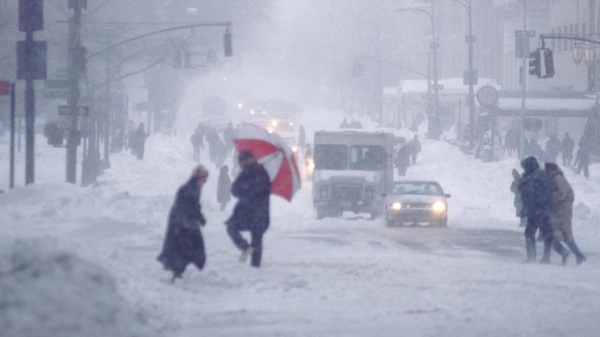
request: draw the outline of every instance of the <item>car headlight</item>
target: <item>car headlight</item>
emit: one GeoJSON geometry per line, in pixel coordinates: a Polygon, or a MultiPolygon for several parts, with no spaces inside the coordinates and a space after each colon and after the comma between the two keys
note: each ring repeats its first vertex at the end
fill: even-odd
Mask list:
{"type": "Polygon", "coordinates": [[[446,210],[446,206],[444,202],[438,201],[439,202],[435,202],[432,206],[432,210],[435,212],[442,212],[446,210]]]}
{"type": "Polygon", "coordinates": [[[270,127],[267,129],[268,133],[273,133],[274,131],[275,130],[271,127],[270,127]]]}
{"type": "Polygon", "coordinates": [[[293,152],[297,152],[298,150],[297,146],[293,146],[292,149],[293,152]]]}
{"type": "Polygon", "coordinates": [[[255,111],[253,110],[250,112],[253,116],[255,113],[255,111]]]}
{"type": "Polygon", "coordinates": [[[277,120],[273,120],[271,124],[272,124],[272,126],[276,127],[278,125],[278,121],[277,120]]]}
{"type": "Polygon", "coordinates": [[[392,209],[395,210],[399,210],[403,207],[402,206],[400,202],[394,202],[392,205],[392,209]]]}
{"type": "Polygon", "coordinates": [[[308,162],[308,167],[309,171],[310,171],[314,170],[315,166],[314,161],[309,159],[308,162]]]}

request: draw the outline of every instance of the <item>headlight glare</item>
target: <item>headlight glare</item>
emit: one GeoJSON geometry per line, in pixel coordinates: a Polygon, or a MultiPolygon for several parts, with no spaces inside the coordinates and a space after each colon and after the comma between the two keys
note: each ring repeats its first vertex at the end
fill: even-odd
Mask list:
{"type": "Polygon", "coordinates": [[[392,209],[395,210],[399,210],[403,207],[402,206],[400,202],[394,202],[392,205],[392,209]]]}
{"type": "Polygon", "coordinates": [[[446,210],[446,206],[444,202],[438,201],[439,202],[435,202],[432,206],[432,210],[435,212],[442,212],[446,210]]]}

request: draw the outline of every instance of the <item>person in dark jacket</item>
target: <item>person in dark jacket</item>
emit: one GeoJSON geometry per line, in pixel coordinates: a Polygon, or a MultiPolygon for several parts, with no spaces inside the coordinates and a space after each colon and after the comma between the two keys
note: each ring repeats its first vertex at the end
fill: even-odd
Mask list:
{"type": "Polygon", "coordinates": [[[583,137],[580,141],[574,165],[577,167],[579,173],[583,173],[585,178],[589,178],[589,172],[590,154],[588,145],[586,140],[583,137]]]}
{"type": "Polygon", "coordinates": [[[572,138],[570,138],[569,133],[565,133],[565,137],[563,139],[561,144],[562,150],[562,154],[563,166],[567,167],[571,167],[571,162],[573,158],[574,144],[574,142],[572,138]]]}
{"type": "MultiPolygon", "coordinates": [[[[572,229],[572,219],[574,196],[574,191],[568,182],[565,178],[563,173],[557,165],[553,163],[545,163],[545,170],[552,179],[554,210],[551,217],[551,221],[553,228],[559,232],[567,247],[575,254],[578,266],[587,259],[579,249],[574,240],[572,229]]],[[[544,257],[548,256],[549,260],[550,251],[549,247],[545,247],[544,257]]]]}
{"type": "Polygon", "coordinates": [[[418,154],[421,152],[421,144],[419,140],[418,139],[418,135],[414,135],[414,137],[409,143],[410,149],[410,153],[411,161],[413,165],[416,164],[418,154]]]}
{"type": "Polygon", "coordinates": [[[398,176],[406,176],[407,169],[410,165],[410,158],[411,150],[410,145],[407,144],[405,139],[401,139],[400,144],[400,148],[396,155],[395,164],[398,170],[398,176]]]}
{"type": "Polygon", "coordinates": [[[134,134],[134,145],[136,149],[136,151],[135,152],[138,160],[143,160],[145,149],[145,143],[146,139],[148,136],[145,131],[145,128],[144,123],[140,123],[139,127],[137,129],[134,134]]]}
{"type": "Polygon", "coordinates": [[[222,211],[226,208],[227,204],[231,199],[231,181],[229,175],[229,170],[227,165],[223,165],[220,170],[218,179],[217,192],[217,200],[220,205],[220,211],[222,211]]]}
{"type": "Polygon", "coordinates": [[[191,135],[190,140],[192,144],[195,162],[198,163],[200,155],[200,151],[202,147],[204,135],[199,129],[196,129],[194,133],[194,134],[191,135]]]}
{"type": "Polygon", "coordinates": [[[220,140],[219,136],[215,130],[211,128],[206,132],[205,137],[206,140],[208,144],[209,154],[209,158],[211,163],[215,163],[215,151],[216,145],[220,140]]]}
{"type": "Polygon", "coordinates": [[[203,238],[200,230],[200,226],[204,226],[206,221],[201,211],[200,200],[201,188],[206,183],[208,176],[208,172],[206,168],[202,166],[198,166],[194,171],[187,183],[180,187],[177,193],[175,201],[170,211],[167,229],[162,251],[157,259],[163,264],[164,268],[173,272],[173,276],[172,281],[174,282],[176,278],[180,278],[189,263],[194,263],[198,269],[202,270],[206,260],[203,238]]]}
{"type": "Polygon", "coordinates": [[[227,153],[227,149],[226,145],[223,141],[219,140],[217,143],[212,146],[214,149],[214,159],[215,167],[218,168],[222,167],[226,159],[227,153]]]}
{"type": "Polygon", "coordinates": [[[557,158],[561,151],[561,143],[557,137],[553,134],[551,134],[549,138],[546,142],[546,151],[545,149],[546,162],[555,163],[557,158]]]}
{"type": "Polygon", "coordinates": [[[558,241],[554,239],[553,230],[550,221],[550,216],[553,210],[552,187],[552,182],[550,176],[540,169],[537,159],[533,157],[528,157],[522,161],[521,165],[525,171],[518,185],[518,190],[521,195],[522,206],[521,213],[521,217],[527,217],[527,225],[525,230],[527,262],[531,263],[536,261],[536,246],[535,235],[538,229],[539,229],[543,236],[546,244],[551,246],[562,256],[563,264],[566,263],[569,253],[558,241]]]}
{"type": "Polygon", "coordinates": [[[239,261],[244,262],[250,254],[251,256],[251,266],[258,268],[261,264],[262,246],[262,238],[269,226],[269,209],[271,182],[267,172],[262,165],[258,164],[252,152],[247,150],[240,152],[238,158],[239,164],[242,170],[232,185],[232,195],[239,199],[234,209],[233,214],[226,222],[227,227],[227,231],[233,242],[242,252],[239,261]],[[251,235],[251,242],[250,244],[241,236],[240,231],[250,231],[251,235]]]}

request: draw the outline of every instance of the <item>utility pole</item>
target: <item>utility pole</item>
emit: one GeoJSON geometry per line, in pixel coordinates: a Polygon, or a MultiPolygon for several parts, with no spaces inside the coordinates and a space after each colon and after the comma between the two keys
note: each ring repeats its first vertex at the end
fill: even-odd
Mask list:
{"type": "Polygon", "coordinates": [[[474,87],[476,78],[474,74],[473,53],[475,38],[472,31],[472,0],[470,0],[466,3],[468,7],[467,9],[469,25],[469,36],[467,37],[468,45],[469,88],[469,122],[471,130],[469,137],[469,145],[471,149],[474,147],[474,132],[473,132],[475,124],[475,104],[474,87]]]}
{"type": "Polygon", "coordinates": [[[73,8],[73,16],[69,21],[69,81],[70,85],[68,106],[71,116],[70,131],[67,139],[66,152],[66,182],[75,184],[77,179],[77,150],[80,140],[80,134],[78,130],[78,107],[80,96],[79,83],[80,73],[83,69],[84,65],[85,54],[84,49],[81,45],[81,27],[82,5],[83,0],[69,0],[69,8],[73,8]]]}
{"type": "MultiPolygon", "coordinates": [[[[110,146],[111,112],[111,55],[109,52],[106,56],[106,75],[105,96],[105,100],[104,119],[103,117],[104,125],[103,129],[104,133],[104,147],[103,166],[105,169],[110,167],[110,146]]],[[[108,44],[110,46],[110,40],[108,44]]]]}
{"type": "MultiPolygon", "coordinates": [[[[520,144],[520,155],[522,160],[525,156],[525,134],[524,136],[525,128],[525,117],[527,88],[526,83],[527,83],[528,67],[528,60],[529,50],[525,50],[525,46],[529,46],[529,43],[524,43],[523,49],[522,62],[522,76],[521,109],[521,116],[520,114],[521,121],[520,144]]],[[[525,35],[527,28],[527,0],[523,0],[524,12],[523,31],[525,35]]]]}
{"type": "Polygon", "coordinates": [[[442,130],[441,119],[439,108],[439,88],[438,79],[439,75],[438,70],[438,60],[437,56],[438,40],[435,29],[434,12],[434,3],[435,2],[431,1],[431,19],[433,39],[432,43],[433,55],[433,71],[434,91],[434,95],[433,128],[430,128],[435,132],[429,137],[439,141],[442,130]]]}

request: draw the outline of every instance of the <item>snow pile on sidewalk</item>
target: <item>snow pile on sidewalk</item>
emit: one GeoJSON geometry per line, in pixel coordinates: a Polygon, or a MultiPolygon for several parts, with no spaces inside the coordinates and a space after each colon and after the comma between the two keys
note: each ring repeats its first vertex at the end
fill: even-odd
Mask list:
{"type": "Polygon", "coordinates": [[[106,271],[58,247],[51,239],[17,240],[13,242],[3,242],[0,249],[0,334],[5,337],[45,336],[54,337],[84,336],[88,337],[101,336],[145,336],[152,335],[142,314],[133,310],[119,297],[115,281],[106,271]]]}

